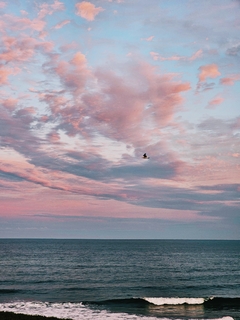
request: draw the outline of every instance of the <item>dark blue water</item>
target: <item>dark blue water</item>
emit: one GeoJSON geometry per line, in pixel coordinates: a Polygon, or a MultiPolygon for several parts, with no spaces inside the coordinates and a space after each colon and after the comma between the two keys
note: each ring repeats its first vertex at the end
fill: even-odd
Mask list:
{"type": "Polygon", "coordinates": [[[36,240],[0,239],[0,310],[9,310],[30,313],[31,308],[40,314],[46,315],[45,309],[51,310],[52,315],[63,316],[64,312],[73,319],[98,319],[96,315],[101,319],[137,319],[142,316],[147,318],[190,319],[205,319],[229,317],[240,320],[240,241],[222,241],[134,240],[36,240]],[[65,310],[58,313],[61,308],[65,310]]]}

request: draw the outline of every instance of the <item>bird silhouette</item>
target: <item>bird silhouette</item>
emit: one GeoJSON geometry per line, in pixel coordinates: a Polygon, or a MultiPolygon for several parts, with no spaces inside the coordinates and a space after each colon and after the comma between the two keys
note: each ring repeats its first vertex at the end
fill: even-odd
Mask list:
{"type": "Polygon", "coordinates": [[[142,157],[145,159],[149,159],[149,158],[145,152],[142,157]]]}

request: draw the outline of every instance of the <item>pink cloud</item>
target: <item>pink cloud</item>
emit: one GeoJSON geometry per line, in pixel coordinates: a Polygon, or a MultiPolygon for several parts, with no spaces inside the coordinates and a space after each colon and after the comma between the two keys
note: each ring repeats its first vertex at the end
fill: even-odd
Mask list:
{"type": "Polygon", "coordinates": [[[51,143],[55,143],[60,141],[60,136],[58,132],[52,131],[52,132],[48,134],[48,138],[51,143]]]}
{"type": "Polygon", "coordinates": [[[60,47],[61,52],[62,52],[64,53],[74,49],[75,50],[76,50],[78,46],[76,42],[72,42],[67,44],[66,44],[60,47]]]}
{"type": "Polygon", "coordinates": [[[95,7],[92,3],[85,1],[78,3],[75,5],[77,12],[76,14],[89,21],[93,21],[98,14],[105,10],[101,7],[95,7]]]}
{"type": "MultiPolygon", "coordinates": [[[[155,69],[148,65],[143,63],[138,65],[132,66],[130,70],[125,70],[129,75],[129,80],[118,76],[113,72],[102,69],[98,69],[95,76],[100,87],[102,90],[94,93],[87,93],[82,96],[83,105],[81,105],[81,115],[89,115],[86,124],[77,123],[79,128],[86,126],[98,131],[102,134],[111,138],[129,142],[130,143],[138,144],[139,136],[141,136],[143,141],[147,142],[151,136],[150,131],[159,130],[159,127],[167,125],[172,119],[176,109],[182,102],[181,92],[191,89],[188,83],[173,81],[171,76],[162,76],[155,74],[155,69]],[[149,128],[144,125],[144,121],[152,124],[149,128]]],[[[77,121],[81,121],[80,115],[77,121]]]]}
{"type": "Polygon", "coordinates": [[[8,82],[8,77],[11,73],[12,75],[12,73],[11,69],[7,68],[0,68],[0,82],[1,86],[3,84],[7,84],[8,82]]]}
{"type": "Polygon", "coordinates": [[[138,146],[140,137],[145,144],[151,140],[153,136],[158,134],[160,128],[172,123],[175,113],[181,105],[183,101],[182,93],[190,89],[190,84],[174,79],[172,75],[160,75],[154,67],[144,62],[132,63],[121,67],[122,76],[117,72],[101,68],[97,69],[96,72],[91,72],[87,67],[87,61],[85,56],[81,52],[77,52],[70,61],[62,61],[54,60],[51,69],[60,79],[65,94],[71,93],[72,98],[65,99],[63,95],[60,96],[52,94],[44,94],[40,97],[41,101],[45,101],[50,108],[53,115],[59,119],[59,128],[61,128],[69,135],[82,134],[87,139],[91,136],[97,133],[107,138],[123,141],[138,146]]]}
{"type": "Polygon", "coordinates": [[[159,57],[159,54],[155,52],[151,51],[153,52],[150,52],[150,54],[155,61],[157,61],[159,57]]]}
{"type": "Polygon", "coordinates": [[[78,52],[74,56],[69,62],[67,61],[61,61],[53,62],[57,65],[54,68],[61,81],[68,89],[75,93],[75,95],[78,94],[84,90],[86,82],[87,82],[91,75],[86,63],[87,62],[85,57],[82,53],[78,52]]]}
{"type": "MultiPolygon", "coordinates": [[[[49,107],[53,115],[54,114],[56,116],[62,113],[64,109],[64,107],[67,107],[68,105],[68,99],[66,98],[62,95],[60,96],[57,94],[40,93],[39,96],[40,103],[41,102],[45,102],[49,107]]],[[[44,114],[41,118],[41,121],[44,122],[48,122],[48,121],[50,117],[45,115],[44,114]]]]}
{"type": "Polygon", "coordinates": [[[149,36],[151,37],[140,39],[143,40],[144,40],[148,42],[152,41],[154,38],[154,36],[149,36]]]}
{"type": "Polygon", "coordinates": [[[0,64],[0,83],[1,85],[8,84],[8,77],[11,75],[15,75],[20,72],[20,69],[15,67],[15,68],[2,67],[0,64]]]}
{"type": "Polygon", "coordinates": [[[154,52],[150,52],[150,54],[155,61],[159,60],[162,61],[168,60],[177,61],[181,60],[181,57],[179,56],[174,56],[166,58],[163,57],[158,54],[159,53],[154,52]]]}
{"type": "Polygon", "coordinates": [[[203,51],[202,50],[198,50],[197,52],[192,55],[189,59],[189,61],[193,61],[197,59],[202,57],[203,51]]]}
{"type": "Polygon", "coordinates": [[[63,27],[65,25],[70,23],[72,21],[68,20],[65,20],[61,22],[54,26],[54,29],[59,29],[63,27]]]}
{"type": "Polygon", "coordinates": [[[7,21],[9,25],[9,29],[16,31],[28,29],[32,29],[34,31],[39,31],[39,32],[43,30],[46,24],[46,22],[40,19],[34,19],[32,20],[26,17],[17,17],[12,15],[6,14],[3,17],[4,21],[7,21]]]}
{"type": "Polygon", "coordinates": [[[234,153],[233,152],[232,157],[237,158],[239,158],[240,157],[240,153],[234,153]]]}
{"type": "Polygon", "coordinates": [[[0,9],[4,8],[6,5],[6,3],[2,1],[0,1],[0,9]]]}
{"type": "Polygon", "coordinates": [[[36,43],[35,47],[37,48],[35,49],[40,49],[42,52],[47,53],[51,52],[53,50],[54,46],[53,42],[46,41],[42,42],[36,43]]]}
{"type": "Polygon", "coordinates": [[[87,61],[85,55],[79,52],[77,52],[74,56],[72,60],[71,59],[70,63],[77,67],[84,68],[82,67],[86,67],[86,63],[87,61]]]}
{"type": "Polygon", "coordinates": [[[240,117],[239,117],[237,118],[236,118],[235,122],[234,122],[232,127],[234,128],[232,129],[240,129],[240,117]]]}
{"type": "Polygon", "coordinates": [[[22,181],[21,184],[23,184],[27,182],[32,183],[36,186],[39,185],[47,188],[50,190],[54,190],[65,191],[74,194],[89,195],[97,197],[106,196],[109,198],[125,199],[125,193],[121,186],[114,183],[108,182],[107,187],[108,190],[106,194],[106,186],[105,182],[97,181],[90,179],[78,176],[78,177],[69,173],[63,172],[57,170],[49,169],[39,166],[35,166],[22,157],[19,159],[9,159],[9,157],[5,162],[4,158],[0,163],[0,172],[5,173],[7,177],[7,175],[14,176],[18,180],[22,181]]]}
{"type": "Polygon", "coordinates": [[[20,10],[21,14],[24,15],[28,15],[28,12],[24,10],[20,10]]]}
{"type": "Polygon", "coordinates": [[[39,122],[43,122],[44,123],[48,122],[49,118],[50,117],[46,115],[42,115],[39,119],[39,122]]]}
{"type": "Polygon", "coordinates": [[[234,85],[234,80],[230,77],[224,77],[226,78],[221,78],[220,81],[221,84],[226,85],[234,85]]]}
{"type": "Polygon", "coordinates": [[[200,72],[199,75],[199,81],[202,82],[206,80],[206,78],[216,78],[221,75],[221,74],[218,69],[218,66],[215,64],[210,64],[208,65],[207,65],[199,67],[200,72]]]}
{"type": "Polygon", "coordinates": [[[210,101],[207,107],[208,109],[212,109],[216,108],[217,105],[221,104],[224,100],[225,99],[219,96],[217,97],[216,97],[210,101]]]}
{"type": "Polygon", "coordinates": [[[25,116],[28,115],[26,116],[33,114],[37,113],[36,112],[36,111],[34,107],[28,107],[20,109],[17,111],[17,115],[21,117],[21,116],[25,116]]]}
{"type": "Polygon", "coordinates": [[[40,9],[39,13],[38,14],[39,19],[41,19],[45,17],[47,15],[51,15],[55,12],[64,10],[64,4],[61,2],[57,0],[55,0],[53,4],[43,3],[39,5],[40,9]]]}
{"type": "MultiPolygon", "coordinates": [[[[30,131],[31,124],[35,119],[33,112],[35,111],[33,107],[28,107],[24,109],[15,109],[13,114],[9,112],[4,108],[0,108],[0,125],[1,145],[6,147],[11,146],[10,150],[18,150],[19,153],[30,155],[34,149],[38,148],[39,144],[39,139],[33,135],[31,129],[30,131]]],[[[6,161],[6,167],[9,163],[9,161],[6,161]]],[[[2,153],[1,151],[1,160],[3,160],[2,153]]],[[[9,158],[10,160],[9,151],[8,153],[9,158]]],[[[19,164],[17,167],[19,168],[19,164]]]]}
{"type": "MultiPolygon", "coordinates": [[[[32,182],[36,184],[39,184],[46,187],[53,187],[53,183],[50,178],[49,180],[46,173],[47,172],[41,171],[41,167],[40,169],[34,167],[34,166],[27,163],[19,163],[17,164],[16,162],[10,163],[7,166],[4,162],[0,164],[0,171],[13,174],[17,177],[21,178],[27,181],[32,182]]],[[[61,190],[65,190],[66,189],[62,186],[56,187],[61,190]]]]}
{"type": "Polygon", "coordinates": [[[52,50],[54,45],[50,42],[43,42],[39,41],[34,38],[25,36],[26,37],[8,37],[6,36],[2,38],[2,43],[3,49],[1,53],[0,54],[0,60],[5,61],[5,63],[7,63],[11,62],[15,65],[20,62],[20,63],[23,62],[28,61],[36,54],[36,50],[44,52],[48,52],[52,50]]]}
{"type": "Polygon", "coordinates": [[[24,61],[29,60],[29,58],[33,56],[34,52],[33,43],[36,40],[32,38],[18,41],[18,38],[9,37],[5,37],[3,40],[3,44],[5,45],[5,51],[4,51],[0,54],[0,58],[1,60],[5,60],[6,62],[15,61],[13,62],[20,61],[24,61]]]}
{"type": "Polygon", "coordinates": [[[34,20],[25,19],[27,20],[23,21],[25,25],[23,29],[28,28],[32,29],[36,31],[42,31],[44,28],[46,24],[46,22],[38,19],[32,19],[34,20]]]}
{"type": "Polygon", "coordinates": [[[159,61],[157,60],[164,61],[193,61],[200,58],[201,57],[203,52],[202,50],[198,50],[198,51],[193,54],[193,55],[189,57],[176,55],[175,56],[167,57],[163,57],[157,53],[155,52],[150,52],[150,54],[155,61],[159,61]]]}
{"type": "Polygon", "coordinates": [[[17,99],[11,98],[7,98],[9,99],[5,99],[1,101],[0,102],[5,108],[11,111],[12,111],[17,107],[18,101],[17,99]]]}
{"type": "MultiPolygon", "coordinates": [[[[219,157],[222,151],[221,147],[217,148],[219,152],[218,156],[213,155],[204,157],[200,159],[195,159],[195,165],[191,168],[189,167],[186,173],[186,177],[193,177],[194,175],[194,179],[192,182],[193,186],[194,184],[198,185],[198,181],[202,181],[204,175],[204,185],[227,184],[239,184],[239,168],[230,161],[226,161],[223,157],[219,157]]],[[[215,147],[218,145],[215,143],[215,147]]],[[[219,139],[218,142],[219,144],[219,139]]],[[[227,151],[226,154],[227,156],[227,151]]]]}
{"type": "Polygon", "coordinates": [[[235,82],[240,80],[240,74],[234,74],[232,75],[231,75],[227,77],[222,78],[220,79],[220,83],[223,85],[234,85],[235,82]]]}
{"type": "Polygon", "coordinates": [[[3,34],[5,31],[6,25],[5,21],[1,21],[0,19],[0,30],[3,34]]]}

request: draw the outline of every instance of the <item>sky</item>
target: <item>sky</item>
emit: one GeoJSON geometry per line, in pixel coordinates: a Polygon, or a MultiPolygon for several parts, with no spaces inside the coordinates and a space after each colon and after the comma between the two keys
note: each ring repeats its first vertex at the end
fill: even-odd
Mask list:
{"type": "Polygon", "coordinates": [[[89,1],[67,0],[6,0],[0,3],[0,238],[38,238],[165,239],[240,239],[240,0],[93,0],[89,1]],[[146,152],[150,159],[141,158],[146,152]]]}

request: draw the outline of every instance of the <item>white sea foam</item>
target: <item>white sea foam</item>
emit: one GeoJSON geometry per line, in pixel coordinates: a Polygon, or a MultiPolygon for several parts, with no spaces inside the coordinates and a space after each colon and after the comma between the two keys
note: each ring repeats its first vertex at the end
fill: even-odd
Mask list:
{"type": "MultiPolygon", "coordinates": [[[[20,313],[28,315],[39,315],[49,317],[56,317],[62,319],[66,318],[74,320],[118,320],[158,320],[154,317],[142,317],[134,315],[130,315],[126,313],[111,313],[105,310],[101,310],[91,309],[81,303],[53,303],[31,302],[15,302],[13,303],[0,303],[0,311],[7,311],[16,313],[20,313]]],[[[164,318],[164,320],[170,320],[165,318],[164,318]]]]}
{"type": "Polygon", "coordinates": [[[158,305],[173,305],[190,304],[194,305],[199,304],[203,304],[205,300],[203,299],[205,298],[177,298],[179,297],[174,298],[156,297],[158,298],[150,297],[145,297],[143,299],[153,304],[158,305]]]}
{"type": "MultiPolygon", "coordinates": [[[[159,318],[153,317],[142,316],[134,315],[130,315],[126,313],[111,313],[105,310],[92,309],[86,306],[81,303],[50,303],[36,302],[32,302],[18,301],[20,302],[8,303],[0,303],[0,311],[5,311],[24,314],[29,315],[37,315],[49,317],[56,317],[60,319],[68,318],[74,320],[126,320],[159,320],[159,318]]],[[[210,320],[235,320],[231,317],[227,316],[225,317],[210,320]]],[[[171,319],[165,318],[161,318],[161,320],[169,320],[171,319]]]]}

